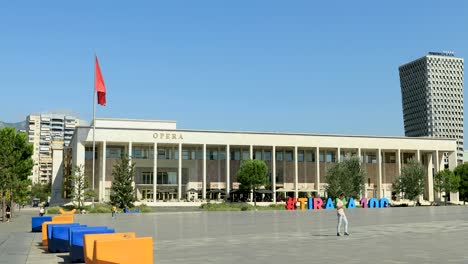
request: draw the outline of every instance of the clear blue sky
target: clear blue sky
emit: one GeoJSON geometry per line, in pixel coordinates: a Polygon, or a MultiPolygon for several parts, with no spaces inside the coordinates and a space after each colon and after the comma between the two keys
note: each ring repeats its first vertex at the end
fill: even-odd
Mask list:
{"type": "Polygon", "coordinates": [[[174,1],[31,1],[24,3],[5,1],[0,5],[0,120],[10,122],[23,121],[28,113],[64,109],[78,113],[81,118],[89,121],[92,117],[93,53],[98,53],[107,88],[107,106],[97,108],[97,117],[178,120],[178,128],[230,130],[273,131],[378,135],[403,135],[402,107],[398,73],[398,65],[425,55],[428,51],[451,50],[459,57],[468,57],[468,1],[462,1],[256,1],[252,0],[238,1],[174,1]]]}

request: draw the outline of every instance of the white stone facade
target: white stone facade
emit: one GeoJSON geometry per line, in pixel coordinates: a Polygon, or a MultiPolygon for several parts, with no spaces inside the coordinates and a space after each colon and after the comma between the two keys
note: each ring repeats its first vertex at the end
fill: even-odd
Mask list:
{"type": "MultiPolygon", "coordinates": [[[[218,190],[228,194],[239,187],[235,177],[241,161],[248,159],[263,159],[270,169],[271,187],[274,201],[279,193],[287,193],[291,196],[298,197],[304,192],[324,194],[324,179],[327,166],[352,155],[360,156],[368,175],[366,197],[392,197],[391,187],[401,168],[410,157],[420,161],[426,168],[426,188],[424,200],[434,201],[432,178],[434,172],[444,168],[443,153],[449,153],[449,165],[452,170],[456,166],[456,140],[429,138],[388,137],[300,134],[247,132],[212,131],[177,129],[174,121],[160,121],[142,122],[141,120],[97,119],[96,126],[96,152],[95,189],[99,196],[99,201],[108,201],[112,179],[112,168],[122,153],[129,153],[136,166],[135,185],[138,199],[149,204],[170,200],[173,201],[190,200],[190,188],[199,191],[199,199],[220,198],[212,194],[218,190]],[[166,128],[173,123],[172,129],[166,128]]],[[[73,165],[84,165],[86,174],[92,176],[92,145],[93,131],[92,127],[78,126],[70,145],[73,165]]],[[[453,196],[452,201],[458,200],[453,196]]]]}

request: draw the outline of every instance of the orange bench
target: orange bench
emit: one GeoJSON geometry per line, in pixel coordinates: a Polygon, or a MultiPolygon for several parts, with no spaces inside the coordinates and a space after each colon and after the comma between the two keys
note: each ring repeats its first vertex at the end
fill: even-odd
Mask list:
{"type": "Polygon", "coordinates": [[[135,238],[136,236],[134,232],[130,232],[126,233],[121,233],[99,234],[85,234],[84,237],[84,243],[83,247],[85,262],[87,264],[93,263],[94,247],[94,241],[99,240],[117,240],[129,238],[135,238]]]}
{"type": "Polygon", "coordinates": [[[70,211],[64,211],[61,207],[59,210],[62,215],[71,215],[75,214],[76,210],[77,209],[74,209],[70,211]]]}
{"type": "Polygon", "coordinates": [[[47,226],[50,224],[69,223],[73,223],[74,221],[73,215],[63,215],[65,216],[59,215],[61,216],[56,216],[52,217],[52,221],[48,221],[43,223],[42,226],[42,245],[44,246],[48,246],[48,239],[47,226]]]}
{"type": "Polygon", "coordinates": [[[143,264],[153,264],[153,241],[152,237],[143,237],[141,238],[125,238],[117,240],[108,240],[103,239],[95,240],[94,243],[93,263],[98,264],[107,264],[111,263],[130,264],[136,263],[143,264]]]}

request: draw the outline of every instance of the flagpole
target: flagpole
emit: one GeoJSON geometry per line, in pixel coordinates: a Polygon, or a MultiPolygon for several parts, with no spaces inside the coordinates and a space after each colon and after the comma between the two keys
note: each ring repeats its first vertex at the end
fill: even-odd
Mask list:
{"type": "MultiPolygon", "coordinates": [[[[95,85],[96,78],[96,74],[94,74],[93,94],[93,144],[92,157],[93,155],[92,164],[92,188],[94,194],[95,192],[95,138],[96,118],[96,95],[97,93],[95,85]]],[[[92,207],[94,207],[94,196],[93,194],[92,201],[92,207]]],[[[95,59],[96,61],[96,54],[93,55],[95,55],[95,59]]],[[[95,72],[96,70],[96,64],[95,66],[95,72]]],[[[94,62],[95,65],[95,61],[94,62]]]]}

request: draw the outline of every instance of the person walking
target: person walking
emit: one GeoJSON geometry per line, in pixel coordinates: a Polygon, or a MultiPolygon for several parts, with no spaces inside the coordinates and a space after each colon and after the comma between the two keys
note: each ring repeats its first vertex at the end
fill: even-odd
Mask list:
{"type": "Polygon", "coordinates": [[[44,207],[41,206],[39,211],[39,215],[42,217],[43,216],[45,212],[44,207]]]}
{"type": "Polygon", "coordinates": [[[5,211],[6,213],[7,222],[10,222],[11,216],[11,210],[10,206],[7,206],[5,211]]]}
{"type": "Polygon", "coordinates": [[[345,214],[344,209],[344,205],[343,201],[344,195],[345,194],[341,193],[338,200],[336,205],[338,221],[337,226],[337,236],[341,236],[340,231],[342,222],[344,222],[344,234],[345,236],[349,236],[348,229],[348,221],[345,214]]]}
{"type": "Polygon", "coordinates": [[[116,217],[117,209],[115,205],[113,205],[111,210],[112,214],[112,218],[114,219],[116,217]]]}

